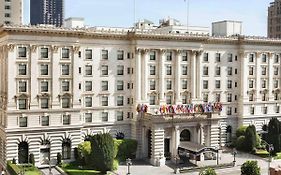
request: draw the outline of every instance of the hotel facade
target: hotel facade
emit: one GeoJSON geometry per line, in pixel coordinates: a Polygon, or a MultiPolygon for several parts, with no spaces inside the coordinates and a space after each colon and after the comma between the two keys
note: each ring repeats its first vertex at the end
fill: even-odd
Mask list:
{"type": "Polygon", "coordinates": [[[165,157],[172,157],[178,154],[177,149],[185,143],[189,143],[217,148],[231,141],[237,127],[241,125],[254,124],[259,132],[272,117],[280,118],[280,53],[281,40],[240,36],[226,37],[213,37],[206,34],[184,34],[175,32],[167,33],[158,32],[153,30],[120,30],[88,28],[84,29],[68,29],[37,26],[11,26],[5,25],[0,28],[0,102],[1,106],[0,119],[0,158],[1,164],[5,165],[6,161],[15,159],[19,163],[27,163],[29,153],[34,155],[37,166],[49,165],[49,157],[52,164],[56,164],[57,153],[61,153],[64,160],[74,160],[73,149],[89,135],[108,132],[114,137],[117,132],[125,133],[125,138],[132,138],[138,140],[138,151],[136,156],[149,161],[154,165],[165,165],[165,157]]]}

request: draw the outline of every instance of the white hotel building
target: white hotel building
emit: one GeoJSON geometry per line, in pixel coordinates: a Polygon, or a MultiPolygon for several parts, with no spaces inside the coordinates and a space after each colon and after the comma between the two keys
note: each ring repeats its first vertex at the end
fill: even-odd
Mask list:
{"type": "Polygon", "coordinates": [[[26,163],[28,154],[33,153],[35,157],[36,165],[40,166],[48,164],[49,156],[52,164],[56,163],[57,153],[61,153],[64,160],[73,159],[73,149],[89,135],[106,132],[110,132],[113,136],[119,131],[124,133],[126,138],[133,138],[138,140],[139,147],[137,157],[149,160],[153,164],[165,164],[165,156],[176,156],[178,146],[187,141],[199,145],[214,147],[222,146],[229,141],[238,126],[243,125],[255,124],[259,131],[273,117],[280,117],[280,72],[281,40],[240,36],[224,37],[217,37],[206,34],[185,34],[178,32],[160,32],[156,30],[121,30],[85,28],[77,29],[71,29],[31,26],[1,26],[0,31],[0,103],[1,107],[0,118],[0,158],[1,164],[5,164],[7,160],[15,159],[18,163],[26,163]],[[222,112],[179,114],[162,114],[156,111],[161,105],[170,104],[200,104],[208,102],[221,102],[223,106],[222,112]],[[148,105],[148,113],[136,112],[136,107],[139,103],[148,105]]]}

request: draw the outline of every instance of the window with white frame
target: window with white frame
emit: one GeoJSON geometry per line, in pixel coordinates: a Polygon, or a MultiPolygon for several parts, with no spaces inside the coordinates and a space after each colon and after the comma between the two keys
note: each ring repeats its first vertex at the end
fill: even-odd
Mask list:
{"type": "Polygon", "coordinates": [[[23,110],[27,109],[27,102],[28,102],[27,98],[22,98],[18,99],[18,109],[23,110]]]}
{"type": "Polygon", "coordinates": [[[88,76],[92,75],[92,65],[85,65],[85,75],[88,76]]]}
{"type": "Polygon", "coordinates": [[[150,59],[151,61],[155,61],[156,59],[156,52],[154,51],[150,51],[150,59]]]}
{"type": "Polygon", "coordinates": [[[188,96],[187,95],[183,95],[182,98],[182,104],[187,104],[188,102],[188,96]]]}
{"type": "Polygon", "coordinates": [[[87,59],[91,60],[92,58],[92,49],[86,49],[85,52],[85,59],[87,59]]]}
{"type": "Polygon", "coordinates": [[[231,76],[232,74],[232,67],[227,67],[227,75],[231,76]]]}
{"type": "Polygon", "coordinates": [[[168,90],[172,90],[172,81],[171,80],[167,80],[166,83],[166,89],[168,90]]]}
{"type": "Polygon", "coordinates": [[[41,126],[49,126],[49,123],[50,119],[49,121],[49,116],[41,116],[41,126]]]}
{"type": "Polygon", "coordinates": [[[207,103],[209,99],[207,98],[209,98],[209,94],[208,93],[204,93],[203,96],[203,102],[207,103]]]}
{"type": "Polygon", "coordinates": [[[48,81],[42,81],[40,82],[41,92],[48,92],[48,88],[49,90],[48,86],[49,88],[48,84],[49,85],[48,81]]]}
{"type": "Polygon", "coordinates": [[[220,102],[221,100],[221,95],[222,94],[218,93],[215,95],[215,100],[216,102],[220,102]]]}
{"type": "Polygon", "coordinates": [[[227,95],[227,102],[232,102],[232,95],[233,94],[229,93],[227,95]]]}
{"type": "Polygon", "coordinates": [[[262,54],[262,63],[266,63],[267,61],[267,55],[266,54],[262,54]]]}
{"type": "Polygon", "coordinates": [[[254,81],[255,80],[251,79],[249,81],[249,88],[254,88],[254,81]]]}
{"type": "Polygon", "coordinates": [[[124,97],[122,96],[117,96],[117,106],[123,106],[124,104],[124,97]]]}
{"type": "Polygon", "coordinates": [[[264,65],[262,68],[262,75],[266,75],[267,69],[264,65]]]}
{"type": "Polygon", "coordinates": [[[124,51],[122,50],[118,50],[117,53],[117,60],[124,60],[124,51]]]}
{"type": "Polygon", "coordinates": [[[273,82],[273,86],[274,88],[278,88],[279,87],[279,83],[278,79],[274,79],[273,82]]]}
{"type": "Polygon", "coordinates": [[[215,54],[216,62],[220,62],[221,60],[221,53],[217,53],[215,54]]]}
{"type": "Polygon", "coordinates": [[[108,106],[108,96],[102,96],[101,99],[102,106],[108,106]]]}
{"type": "Polygon", "coordinates": [[[187,90],[188,88],[188,84],[187,80],[182,80],[182,88],[183,90],[187,90]]]}
{"type": "Polygon", "coordinates": [[[261,88],[266,88],[266,85],[267,81],[263,79],[261,83],[261,88]]]}
{"type": "Polygon", "coordinates": [[[233,60],[233,54],[231,53],[229,53],[227,54],[228,62],[232,62],[233,60]]]}
{"type": "Polygon", "coordinates": [[[124,115],[123,111],[117,111],[116,116],[117,114],[117,121],[123,121],[124,115]]]}
{"type": "Polygon", "coordinates": [[[172,75],[172,66],[170,65],[166,65],[166,75],[172,75]]]}
{"type": "Polygon", "coordinates": [[[203,56],[203,62],[208,62],[209,53],[208,55],[208,53],[204,53],[203,56]]]}
{"type": "Polygon", "coordinates": [[[65,80],[61,82],[62,92],[69,92],[70,90],[70,82],[65,80]]]}
{"type": "Polygon", "coordinates": [[[171,51],[167,51],[166,56],[166,61],[172,61],[172,52],[171,51]]]}
{"type": "Polygon", "coordinates": [[[49,55],[48,57],[48,50],[50,49],[46,48],[41,48],[40,51],[40,55],[41,59],[48,59],[49,55]]]}
{"type": "Polygon", "coordinates": [[[249,54],[249,63],[253,63],[254,61],[254,57],[255,57],[253,53],[249,54]]]}
{"type": "Polygon", "coordinates": [[[41,109],[48,109],[49,107],[49,98],[47,97],[43,97],[40,99],[41,103],[41,109]]]}
{"type": "Polygon", "coordinates": [[[120,80],[118,80],[117,83],[117,91],[123,91],[124,89],[124,81],[120,80]]]}
{"type": "Polygon", "coordinates": [[[149,82],[150,86],[150,90],[156,90],[156,81],[154,80],[150,80],[150,84],[149,82]]]}
{"type": "Polygon", "coordinates": [[[255,67],[251,66],[249,68],[249,75],[254,75],[254,68],[255,67]]]}
{"type": "Polygon", "coordinates": [[[27,48],[25,47],[18,47],[18,57],[21,58],[26,58],[27,56],[27,48]]]}
{"type": "Polygon", "coordinates": [[[149,68],[150,72],[150,75],[156,75],[156,66],[154,65],[150,65],[150,70],[149,68]]]}
{"type": "Polygon", "coordinates": [[[254,101],[254,95],[255,94],[251,93],[249,95],[249,101],[254,101]]]}
{"type": "Polygon", "coordinates": [[[85,91],[92,91],[92,81],[85,81],[85,91]]]}
{"type": "Polygon", "coordinates": [[[102,50],[102,60],[108,60],[108,50],[102,50]]]}
{"type": "Polygon", "coordinates": [[[19,127],[27,127],[28,117],[22,116],[24,117],[19,117],[19,127]]]}
{"type": "Polygon", "coordinates": [[[71,102],[70,97],[65,96],[61,98],[62,108],[70,108],[70,100],[71,102]]]}
{"type": "Polygon", "coordinates": [[[232,108],[231,107],[227,107],[227,115],[232,115],[232,108]]]}
{"type": "Polygon", "coordinates": [[[266,101],[267,99],[267,95],[264,91],[262,94],[262,101],[266,101]]]}
{"type": "Polygon", "coordinates": [[[101,84],[102,91],[108,91],[108,81],[102,81],[101,84]]]}
{"type": "Polygon", "coordinates": [[[216,76],[220,76],[221,74],[221,68],[220,67],[216,67],[216,72],[215,70],[216,76]]]}
{"type": "Polygon", "coordinates": [[[85,97],[85,107],[92,107],[92,97],[85,97]]]}
{"type": "Polygon", "coordinates": [[[63,64],[62,66],[61,64],[62,75],[70,75],[70,65],[68,64],[63,64]]]}
{"type": "Polygon", "coordinates": [[[167,95],[166,98],[166,104],[172,104],[172,95],[167,95]]]}
{"type": "Polygon", "coordinates": [[[117,68],[117,75],[124,75],[124,66],[122,65],[118,65],[117,68]]]}
{"type": "Polygon", "coordinates": [[[267,110],[268,108],[266,106],[262,108],[262,110],[263,114],[267,114],[267,110]]]}
{"type": "Polygon", "coordinates": [[[92,113],[85,113],[84,115],[85,119],[85,123],[92,123],[92,113]]]}
{"type": "Polygon", "coordinates": [[[274,58],[274,63],[279,63],[279,54],[276,54],[274,58]]]}
{"type": "Polygon", "coordinates": [[[203,74],[204,76],[208,76],[209,72],[209,70],[207,66],[204,66],[203,69],[203,74]]]}
{"type": "Polygon", "coordinates": [[[68,114],[64,114],[63,117],[63,125],[70,125],[71,121],[71,115],[68,114]]]}
{"type": "Polygon", "coordinates": [[[279,68],[276,66],[274,66],[274,75],[278,75],[279,73],[279,68]]]}
{"type": "Polygon", "coordinates": [[[183,53],[182,51],[182,61],[187,62],[188,60],[188,54],[185,50],[183,53]]]}
{"type": "Polygon", "coordinates": [[[46,75],[44,76],[48,75],[49,70],[48,67],[50,67],[46,64],[42,64],[41,63],[40,68],[41,75],[46,75]]]}
{"type": "Polygon", "coordinates": [[[227,87],[228,89],[232,89],[232,80],[228,80],[227,83],[227,87]]]}
{"type": "Polygon", "coordinates": [[[149,101],[150,105],[156,105],[156,96],[154,95],[150,95],[149,97],[149,101]]]}
{"type": "Polygon", "coordinates": [[[182,75],[187,75],[188,73],[188,69],[187,65],[183,65],[182,68],[182,75]]]}
{"type": "Polygon", "coordinates": [[[62,59],[69,59],[70,57],[70,50],[67,48],[62,48],[62,59]]]}
{"type": "Polygon", "coordinates": [[[220,80],[216,80],[215,83],[215,85],[216,89],[220,89],[221,87],[221,81],[220,80]]]}
{"type": "Polygon", "coordinates": [[[27,82],[25,81],[19,81],[18,83],[18,87],[19,93],[22,93],[27,92],[27,82]]]}
{"type": "Polygon", "coordinates": [[[107,122],[108,120],[108,112],[102,112],[102,122],[107,122]]]}
{"type": "Polygon", "coordinates": [[[255,113],[255,108],[256,107],[253,106],[249,107],[249,111],[251,115],[254,115],[255,113]]]}
{"type": "Polygon", "coordinates": [[[203,89],[208,89],[208,80],[203,80],[203,89]]]}
{"type": "Polygon", "coordinates": [[[279,100],[279,95],[276,91],[274,94],[274,100],[279,100]]]}
{"type": "Polygon", "coordinates": [[[280,107],[281,106],[277,105],[275,107],[275,113],[280,113],[280,107]]]}
{"type": "Polygon", "coordinates": [[[27,75],[27,64],[19,64],[18,67],[18,75],[27,75]]]}
{"type": "Polygon", "coordinates": [[[101,75],[105,76],[108,75],[108,66],[106,65],[102,65],[101,68],[101,75]]]}

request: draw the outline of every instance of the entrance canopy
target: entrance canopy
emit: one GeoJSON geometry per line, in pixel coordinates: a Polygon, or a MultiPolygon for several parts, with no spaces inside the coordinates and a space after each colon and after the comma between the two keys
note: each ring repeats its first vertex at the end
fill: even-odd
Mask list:
{"type": "Polygon", "coordinates": [[[215,149],[211,147],[206,147],[206,146],[191,142],[181,142],[179,146],[178,145],[179,150],[183,150],[195,155],[201,154],[201,153],[209,151],[218,153],[218,149],[215,149]]]}

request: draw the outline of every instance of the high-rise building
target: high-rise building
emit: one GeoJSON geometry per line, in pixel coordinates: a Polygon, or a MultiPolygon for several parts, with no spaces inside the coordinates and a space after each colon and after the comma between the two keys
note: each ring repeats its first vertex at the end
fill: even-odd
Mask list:
{"type": "Polygon", "coordinates": [[[21,24],[22,22],[22,0],[0,0],[0,24],[21,24]]]}
{"type": "Polygon", "coordinates": [[[273,2],[271,2],[269,7],[268,8],[268,37],[271,38],[281,38],[281,0],[276,0],[273,2]]]}
{"type": "Polygon", "coordinates": [[[30,0],[30,22],[32,25],[43,24],[47,24],[54,25],[58,27],[62,26],[63,25],[64,17],[64,0],[30,0]]]}

